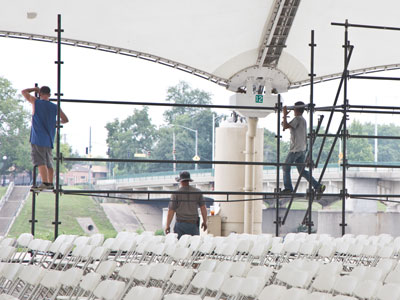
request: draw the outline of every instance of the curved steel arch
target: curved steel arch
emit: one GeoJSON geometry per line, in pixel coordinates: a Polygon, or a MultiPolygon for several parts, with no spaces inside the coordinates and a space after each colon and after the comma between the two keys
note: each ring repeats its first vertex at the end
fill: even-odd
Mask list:
{"type": "MultiPolygon", "coordinates": [[[[228,87],[227,80],[204,71],[191,67],[187,65],[154,55],[129,49],[121,48],[113,46],[65,38],[61,38],[61,44],[71,46],[117,54],[137,58],[156,63],[182,71],[207,80],[224,87],[228,87]]],[[[57,43],[57,37],[27,33],[6,31],[0,31],[0,37],[35,41],[51,43],[57,43]]]]}

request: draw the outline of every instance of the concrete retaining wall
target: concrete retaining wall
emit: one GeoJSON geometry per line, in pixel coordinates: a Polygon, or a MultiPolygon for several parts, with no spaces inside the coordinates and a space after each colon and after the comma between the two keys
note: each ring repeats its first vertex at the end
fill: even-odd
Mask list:
{"type": "MultiPolygon", "coordinates": [[[[297,232],[299,227],[303,220],[305,214],[305,210],[291,210],[286,221],[285,225],[281,226],[280,233],[282,235],[291,232],[297,232]]],[[[276,209],[270,208],[263,210],[262,233],[271,233],[275,234],[275,227],[276,213],[276,209]]],[[[316,231],[318,224],[318,212],[312,212],[312,220],[314,224],[314,227],[316,231]]],[[[282,219],[287,209],[279,209],[279,214],[282,219]]]]}
{"type": "MultiPolygon", "coordinates": [[[[390,234],[393,236],[400,236],[400,225],[399,227],[400,216],[400,212],[357,213],[346,212],[345,217],[346,227],[345,232],[356,235],[361,234],[374,235],[378,235],[382,233],[390,234]]],[[[342,232],[340,225],[339,225],[342,221],[342,215],[341,211],[314,211],[312,217],[314,224],[313,228],[318,234],[326,233],[336,237],[340,237],[342,232]]],[[[290,211],[285,225],[281,227],[280,235],[283,235],[289,232],[297,232],[300,225],[304,217],[305,211],[301,210],[290,211]]],[[[263,209],[263,222],[262,227],[263,233],[270,233],[275,234],[275,226],[274,222],[276,218],[276,209],[263,209]]],[[[286,210],[284,209],[280,209],[280,216],[283,217],[286,210]]]]}

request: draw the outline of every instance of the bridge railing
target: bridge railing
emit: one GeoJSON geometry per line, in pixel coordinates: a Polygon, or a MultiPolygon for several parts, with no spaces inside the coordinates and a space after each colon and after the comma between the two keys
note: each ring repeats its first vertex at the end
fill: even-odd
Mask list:
{"type": "MultiPolygon", "coordinates": [[[[158,172],[146,173],[134,174],[120,175],[105,179],[101,179],[97,180],[97,185],[104,185],[117,183],[140,182],[144,180],[149,181],[160,180],[173,180],[179,175],[179,171],[173,172],[175,171],[166,171],[162,172],[158,172]]],[[[199,169],[197,170],[190,170],[191,176],[194,177],[199,177],[214,176],[214,169],[199,169]]]]}
{"type": "MultiPolygon", "coordinates": [[[[179,171],[165,171],[161,172],[157,172],[145,173],[133,174],[119,175],[102,179],[97,179],[97,185],[105,185],[119,183],[139,182],[146,181],[157,181],[173,180],[179,175],[179,171]]],[[[399,169],[397,168],[391,168],[391,166],[399,165],[399,162],[387,162],[387,168],[376,168],[372,167],[368,168],[351,168],[352,171],[375,172],[384,173],[396,171],[399,169]]],[[[203,177],[214,176],[214,169],[200,169],[196,170],[190,170],[192,177],[203,177]]],[[[276,174],[276,167],[272,166],[263,166],[263,174],[265,175],[276,174]]],[[[341,168],[337,163],[333,163],[328,165],[326,172],[338,172],[341,168]]],[[[375,163],[364,163],[370,165],[375,163]]],[[[356,164],[364,164],[358,162],[356,164]]],[[[378,163],[381,165],[386,163],[378,163]]],[[[318,168],[314,171],[318,172],[318,168]]]]}

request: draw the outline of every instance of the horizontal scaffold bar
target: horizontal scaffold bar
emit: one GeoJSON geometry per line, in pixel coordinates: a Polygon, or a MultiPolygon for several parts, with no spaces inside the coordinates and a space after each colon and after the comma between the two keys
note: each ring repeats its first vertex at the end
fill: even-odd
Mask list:
{"type": "Polygon", "coordinates": [[[400,77],[392,77],[374,76],[356,75],[349,75],[349,78],[356,79],[376,80],[382,80],[395,81],[399,81],[400,79],[400,77]]]}
{"type": "MultiPolygon", "coordinates": [[[[348,194],[347,196],[351,198],[400,198],[400,194],[348,194]]],[[[387,200],[379,199],[381,201],[385,201],[387,200]]]]}
{"type": "MultiPolygon", "coordinates": [[[[400,114],[400,111],[394,111],[396,110],[391,111],[377,110],[368,110],[360,109],[356,110],[354,109],[350,109],[345,111],[342,109],[334,109],[335,112],[345,113],[343,112],[350,113],[363,113],[382,114],[400,114]]],[[[331,109],[318,109],[318,111],[331,111],[331,109]]]]}
{"type": "MultiPolygon", "coordinates": [[[[85,194],[91,194],[95,193],[100,194],[193,194],[216,195],[240,195],[267,196],[278,196],[280,193],[270,192],[246,192],[224,191],[200,191],[184,192],[176,190],[150,190],[152,191],[146,190],[78,190],[66,189],[68,190],[61,189],[61,193],[66,194],[78,194],[76,193],[85,194]]],[[[303,193],[296,193],[295,196],[303,197],[307,194],[303,193]]]]}
{"type": "Polygon", "coordinates": [[[168,160],[134,159],[124,159],[102,158],[83,158],[67,157],[63,157],[62,160],[65,161],[70,161],[93,162],[112,162],[121,163],[125,162],[140,163],[165,163],[188,164],[205,164],[238,165],[250,165],[273,166],[284,166],[288,165],[293,166],[303,166],[307,163],[285,163],[263,162],[254,162],[232,161],[209,161],[177,160],[168,160]]]}
{"type": "Polygon", "coordinates": [[[351,109],[355,108],[362,109],[378,109],[395,110],[400,110],[400,106],[384,106],[368,105],[369,106],[361,105],[349,105],[347,106],[351,109]]]}
{"type": "MultiPolygon", "coordinates": [[[[348,134],[345,136],[349,138],[353,138],[372,139],[391,139],[395,140],[396,139],[400,139],[400,136],[392,136],[374,135],[359,135],[348,134]]],[[[339,135],[333,134],[315,134],[315,136],[320,137],[337,137],[335,136],[341,137],[344,135],[342,134],[337,134],[339,135]]]]}
{"type": "Polygon", "coordinates": [[[400,31],[400,29],[399,27],[381,26],[372,25],[356,24],[346,22],[346,23],[331,22],[331,25],[336,26],[353,27],[370,29],[389,30],[391,30],[400,31]]]}
{"type": "MultiPolygon", "coordinates": [[[[103,104],[127,105],[150,106],[155,106],[174,107],[197,108],[208,108],[231,109],[246,109],[255,110],[253,109],[262,110],[276,110],[276,107],[251,106],[245,106],[223,105],[217,105],[195,104],[186,104],[176,103],[154,102],[139,102],[123,101],[101,100],[94,100],[72,99],[61,99],[60,102],[73,103],[80,103],[103,104]]],[[[52,101],[56,101],[56,99],[49,99],[52,101]]]]}
{"type": "MultiPolygon", "coordinates": [[[[345,165],[348,168],[352,168],[356,167],[363,168],[400,168],[400,165],[396,165],[382,164],[355,164],[351,163],[349,164],[345,164],[345,165]]],[[[341,166],[344,166],[342,163],[341,166]]]]}

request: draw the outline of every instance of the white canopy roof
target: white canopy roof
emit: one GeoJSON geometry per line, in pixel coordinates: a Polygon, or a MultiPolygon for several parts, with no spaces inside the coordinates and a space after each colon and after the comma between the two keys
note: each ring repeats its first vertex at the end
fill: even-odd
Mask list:
{"type": "MultiPolygon", "coordinates": [[[[278,71],[285,76],[291,88],[308,82],[310,59],[310,30],[315,29],[315,71],[317,79],[324,80],[341,74],[343,69],[343,57],[344,27],[331,26],[331,22],[343,22],[347,19],[352,23],[399,27],[400,0],[205,0],[83,0],[2,0],[0,14],[0,36],[20,37],[55,41],[58,14],[62,15],[63,40],[74,45],[96,48],[147,59],[199,75],[229,88],[231,79],[245,69],[253,67],[267,67],[278,71]],[[281,49],[268,58],[268,50],[281,49]],[[275,44],[274,48],[264,46],[275,44]]],[[[400,67],[399,45],[400,31],[350,28],[348,37],[355,47],[349,68],[353,71],[369,71],[400,67]]]]}

